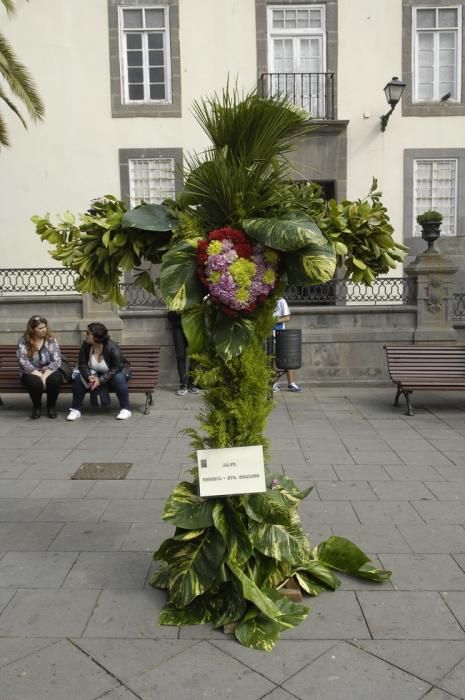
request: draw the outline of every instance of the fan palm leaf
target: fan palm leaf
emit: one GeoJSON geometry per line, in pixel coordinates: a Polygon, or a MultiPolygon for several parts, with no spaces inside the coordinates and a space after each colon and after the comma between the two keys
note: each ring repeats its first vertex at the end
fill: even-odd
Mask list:
{"type": "MultiPolygon", "coordinates": [[[[11,45],[4,35],[0,33],[0,98],[18,117],[26,128],[26,122],[17,106],[6,91],[6,86],[10,93],[20,101],[26,109],[33,122],[44,117],[44,106],[31,76],[27,69],[18,59],[11,45]]],[[[0,145],[7,146],[9,142],[5,121],[0,114],[0,145]]],[[[13,0],[0,0],[9,15],[14,14],[15,8],[13,0]]]]}

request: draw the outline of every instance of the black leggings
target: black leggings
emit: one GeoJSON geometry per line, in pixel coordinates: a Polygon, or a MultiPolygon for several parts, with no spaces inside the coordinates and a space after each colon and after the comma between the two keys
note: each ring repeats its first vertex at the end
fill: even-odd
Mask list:
{"type": "Polygon", "coordinates": [[[27,388],[34,407],[38,409],[41,405],[42,395],[45,391],[47,395],[47,408],[54,408],[58,397],[62,380],[62,374],[57,370],[46,378],[46,386],[45,388],[41,378],[36,375],[30,374],[23,374],[21,377],[21,382],[27,388]]]}

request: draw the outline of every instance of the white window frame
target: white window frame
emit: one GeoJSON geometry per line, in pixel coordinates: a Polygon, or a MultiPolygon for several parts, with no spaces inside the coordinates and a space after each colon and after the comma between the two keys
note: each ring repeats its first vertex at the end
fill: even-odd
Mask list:
{"type": "Polygon", "coordinates": [[[297,5],[269,5],[267,8],[267,30],[268,52],[268,64],[269,72],[276,72],[273,67],[274,55],[274,50],[273,39],[278,38],[291,38],[295,39],[316,36],[322,37],[322,65],[321,72],[326,72],[326,6],[323,4],[297,5]],[[322,18],[322,25],[321,29],[303,28],[291,28],[273,29],[272,23],[273,19],[273,12],[277,10],[314,10],[319,8],[322,18]]]}
{"type": "MultiPolygon", "coordinates": [[[[453,213],[454,233],[450,234],[444,233],[442,235],[457,236],[458,212],[458,179],[459,163],[458,158],[438,158],[422,157],[413,159],[413,228],[414,236],[421,236],[421,227],[417,224],[416,217],[419,213],[423,213],[417,211],[417,168],[419,162],[426,162],[437,163],[446,161],[455,162],[454,195],[454,209],[453,213]]],[[[429,208],[441,211],[439,200],[435,200],[434,183],[434,178],[432,181],[432,200],[429,208]]]]}
{"type": "Polygon", "coordinates": [[[123,104],[132,105],[159,105],[172,103],[172,85],[171,62],[170,33],[170,23],[169,6],[161,5],[127,6],[123,5],[118,7],[119,47],[120,63],[121,85],[121,94],[123,97],[123,104]],[[143,40],[143,61],[144,83],[144,93],[150,95],[150,87],[148,77],[148,48],[146,44],[146,38],[148,33],[155,30],[142,28],[130,30],[124,28],[123,12],[126,10],[163,10],[165,18],[165,28],[162,30],[164,37],[165,79],[166,91],[165,99],[161,100],[150,99],[150,97],[139,100],[129,99],[128,72],[126,38],[127,34],[134,32],[142,33],[145,37],[143,40]]]}
{"type": "Polygon", "coordinates": [[[142,200],[148,203],[160,203],[165,199],[170,198],[174,198],[176,194],[176,182],[175,178],[176,170],[176,160],[172,157],[142,157],[133,157],[128,159],[128,174],[129,184],[130,206],[131,209],[138,205],[142,200]],[[132,177],[132,165],[138,161],[150,161],[160,163],[162,162],[170,164],[172,175],[172,191],[168,193],[164,191],[160,191],[160,195],[156,195],[155,199],[153,198],[146,198],[138,196],[135,190],[135,183],[132,177]]]}
{"type": "MultiPolygon", "coordinates": [[[[457,10],[458,24],[457,28],[455,29],[457,38],[456,73],[456,97],[449,100],[460,104],[462,87],[461,82],[462,62],[464,58],[462,54],[462,6],[458,4],[453,4],[446,6],[439,5],[431,6],[420,5],[412,7],[412,62],[414,81],[412,93],[412,104],[422,104],[436,102],[440,102],[441,95],[437,94],[430,100],[421,100],[418,96],[418,75],[419,67],[417,58],[418,46],[418,32],[426,31],[431,31],[439,34],[442,29],[417,29],[416,21],[418,10],[441,10],[452,9],[457,10]]],[[[438,93],[438,84],[437,75],[435,75],[433,85],[435,93],[438,93]]],[[[448,30],[444,29],[444,31],[452,31],[448,30]]]]}

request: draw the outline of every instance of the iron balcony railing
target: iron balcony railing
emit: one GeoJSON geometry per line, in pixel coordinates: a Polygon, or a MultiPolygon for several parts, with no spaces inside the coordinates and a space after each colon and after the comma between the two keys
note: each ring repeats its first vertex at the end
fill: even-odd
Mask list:
{"type": "Polygon", "coordinates": [[[465,321],[465,293],[456,293],[453,295],[454,299],[454,310],[453,308],[454,319],[460,321],[465,321]]]}
{"type": "Polygon", "coordinates": [[[263,97],[286,97],[293,104],[307,111],[314,118],[329,120],[335,120],[335,74],[331,72],[319,73],[263,73],[259,79],[259,94],[263,97]]]}
{"type": "Polygon", "coordinates": [[[415,280],[403,277],[401,278],[385,278],[377,279],[370,287],[363,284],[355,284],[346,280],[339,280],[335,279],[326,284],[302,286],[290,286],[286,288],[285,296],[288,302],[293,305],[340,305],[345,303],[375,305],[395,303],[406,304],[415,304],[415,280]]]}
{"type": "MultiPolygon", "coordinates": [[[[340,305],[346,303],[376,305],[393,303],[408,304],[415,303],[415,281],[410,278],[384,278],[376,280],[371,287],[360,284],[354,284],[345,280],[333,280],[326,284],[302,286],[288,286],[285,292],[286,299],[293,305],[340,305]]],[[[76,293],[74,285],[75,275],[70,269],[61,268],[16,268],[0,269],[0,297],[31,295],[56,295],[66,293],[76,293]]],[[[154,295],[132,282],[123,282],[120,287],[127,304],[122,309],[164,308],[162,296],[157,288],[154,295]]],[[[454,295],[455,303],[455,317],[461,320],[465,318],[465,293],[454,295]]]]}
{"type": "Polygon", "coordinates": [[[0,269],[0,296],[13,296],[29,294],[54,295],[65,293],[76,293],[74,285],[75,275],[71,270],[64,267],[58,268],[14,268],[0,269]]]}

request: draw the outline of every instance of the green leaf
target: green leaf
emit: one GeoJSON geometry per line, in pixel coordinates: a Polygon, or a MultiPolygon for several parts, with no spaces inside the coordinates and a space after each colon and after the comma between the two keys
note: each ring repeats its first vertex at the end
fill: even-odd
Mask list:
{"type": "Polygon", "coordinates": [[[180,312],[200,304],[205,294],[205,290],[198,277],[196,268],[197,240],[185,239],[174,245],[170,249],[163,257],[160,273],[160,288],[163,298],[168,309],[180,312]]]}
{"type": "Polygon", "coordinates": [[[240,586],[236,580],[232,579],[225,582],[220,585],[218,593],[210,596],[209,603],[212,610],[212,623],[215,629],[219,628],[225,625],[241,619],[245,613],[248,605],[247,601],[243,598],[240,586]]]}
{"type": "Polygon", "coordinates": [[[216,503],[213,510],[213,518],[215,526],[222,536],[226,544],[227,560],[239,565],[243,565],[249,558],[252,552],[252,544],[249,535],[242,519],[236,509],[231,506],[227,498],[216,503]]]}
{"type": "Polygon", "coordinates": [[[243,597],[251,602],[267,617],[273,620],[277,620],[280,615],[280,610],[267,595],[263,593],[249,577],[243,572],[241,568],[232,562],[228,561],[227,566],[238,580],[242,588],[243,597]]]}
{"type": "Polygon", "coordinates": [[[269,490],[264,493],[250,494],[242,496],[241,501],[249,518],[260,523],[266,522],[287,525],[293,523],[296,503],[299,501],[293,495],[287,496],[285,492],[277,489],[269,490]]]}
{"type": "MultiPolygon", "coordinates": [[[[171,217],[168,209],[164,206],[160,204],[142,204],[125,213],[122,220],[123,227],[128,228],[135,228],[147,231],[160,232],[171,232],[172,228],[176,225],[176,221],[171,217]]],[[[162,240],[166,242],[166,235],[162,240]]]]}
{"type": "Polygon", "coordinates": [[[224,555],[225,545],[223,538],[215,528],[211,527],[205,530],[202,536],[193,540],[182,542],[172,540],[167,540],[163,543],[154,557],[163,559],[168,562],[170,578],[169,588],[170,592],[170,601],[177,607],[183,607],[189,604],[193,599],[207,591],[214,583],[224,555]]]}
{"type": "Polygon", "coordinates": [[[250,237],[271,248],[281,251],[295,251],[306,247],[310,245],[323,246],[327,244],[327,240],[312,217],[302,212],[291,212],[284,217],[276,218],[268,218],[246,219],[242,222],[243,228],[250,237]]]}
{"type": "Polygon", "coordinates": [[[342,537],[334,536],[314,547],[313,554],[314,558],[333,569],[355,576],[381,582],[389,579],[392,572],[378,569],[374,566],[369,557],[352,542],[342,537]]]}
{"type": "Polygon", "coordinates": [[[284,490],[298,501],[300,501],[307,497],[314,487],[310,486],[303,490],[300,489],[294,481],[285,475],[279,473],[267,472],[267,485],[270,489],[272,481],[276,481],[279,487],[284,490]]]}
{"type": "Polygon", "coordinates": [[[235,629],[235,635],[239,642],[245,646],[258,650],[268,652],[272,650],[276,644],[279,638],[282,629],[279,623],[270,619],[259,613],[259,610],[254,610],[243,619],[235,629]]]}
{"type": "Polygon", "coordinates": [[[312,596],[317,596],[321,593],[327,591],[327,587],[319,583],[304,571],[303,570],[299,570],[294,573],[294,576],[301,588],[307,593],[312,596]]]}
{"type": "Polygon", "coordinates": [[[314,560],[306,563],[303,567],[299,568],[299,573],[305,572],[312,576],[314,579],[318,579],[327,589],[336,590],[340,585],[340,581],[332,572],[332,571],[319,560],[314,560]]]}
{"type": "Polygon", "coordinates": [[[253,321],[243,318],[231,318],[219,312],[212,327],[212,337],[217,352],[224,360],[229,360],[243,353],[252,340],[254,329],[253,321]]]}
{"type": "Polygon", "coordinates": [[[326,241],[324,245],[311,245],[297,252],[285,254],[285,267],[287,279],[289,284],[296,284],[323,283],[331,281],[334,276],[336,268],[336,254],[332,245],[326,241]]]}
{"type": "Polygon", "coordinates": [[[213,510],[215,501],[201,498],[197,495],[197,490],[195,485],[188,482],[180,482],[174,489],[168,498],[166,502],[163,515],[163,519],[187,530],[205,528],[213,525],[213,510]]]}
{"type": "Polygon", "coordinates": [[[205,310],[203,305],[199,305],[191,308],[185,311],[182,316],[182,326],[188,342],[189,354],[201,353],[205,348],[206,342],[205,315],[205,310]]]}
{"type": "Polygon", "coordinates": [[[208,600],[206,596],[199,596],[188,605],[181,608],[176,607],[171,601],[167,602],[160,611],[159,619],[159,623],[163,625],[171,625],[178,626],[204,624],[211,621],[212,617],[212,612],[208,604],[208,600]]]}
{"type": "Polygon", "coordinates": [[[275,589],[265,588],[264,591],[274,602],[280,611],[279,623],[283,629],[290,629],[299,625],[307,616],[310,611],[308,607],[292,601],[275,589]]]}
{"type": "Polygon", "coordinates": [[[256,523],[252,522],[249,527],[249,531],[254,547],[267,556],[275,559],[293,564],[302,564],[308,560],[311,553],[310,544],[298,520],[298,516],[296,514],[296,521],[290,525],[285,525],[265,523],[256,523]]]}
{"type": "Polygon", "coordinates": [[[149,580],[149,584],[154,587],[162,589],[169,589],[169,567],[165,564],[152,574],[149,580]]]}

